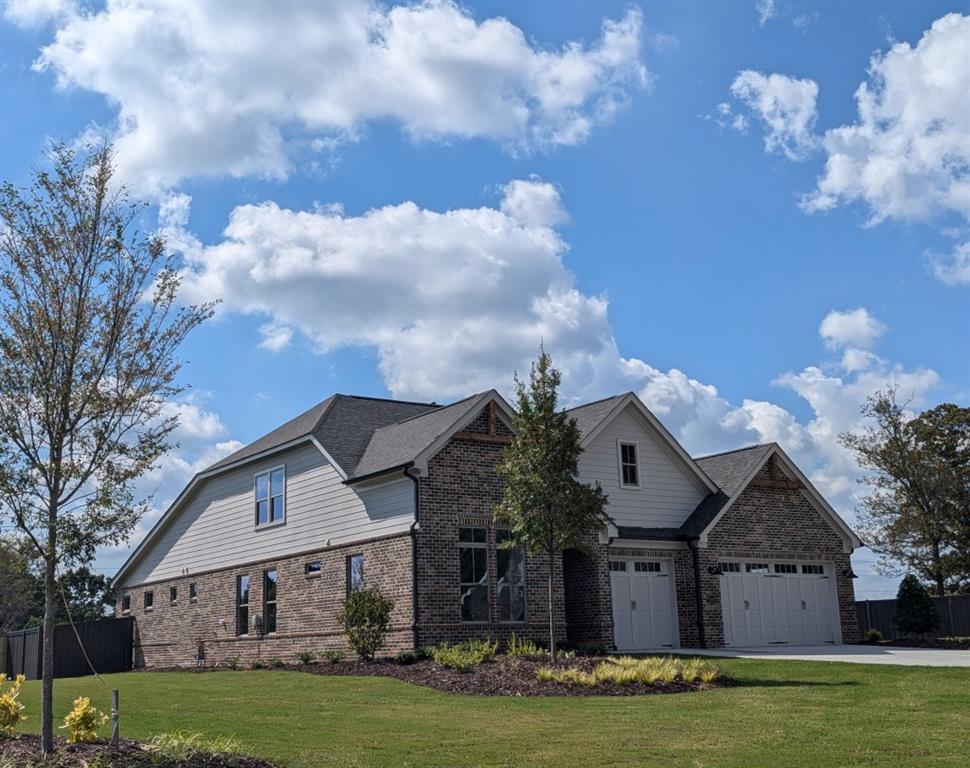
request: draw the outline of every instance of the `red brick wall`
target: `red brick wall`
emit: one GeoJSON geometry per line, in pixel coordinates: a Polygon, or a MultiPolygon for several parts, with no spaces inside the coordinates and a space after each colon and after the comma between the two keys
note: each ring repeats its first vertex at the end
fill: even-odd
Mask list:
{"type": "MultiPolygon", "coordinates": [[[[429,463],[428,474],[420,480],[418,550],[418,610],[417,641],[420,646],[478,638],[507,639],[512,633],[545,642],[548,637],[548,558],[544,555],[526,555],[526,622],[510,624],[498,622],[495,527],[492,523],[492,510],[501,501],[502,481],[494,469],[501,460],[504,444],[482,439],[457,438],[451,440],[429,463]],[[488,529],[490,621],[478,623],[462,622],[460,608],[458,528],[463,526],[482,527],[488,529]]],[[[562,558],[557,556],[554,565],[554,611],[557,639],[566,638],[562,584],[562,558]]],[[[489,415],[484,409],[464,431],[488,436],[489,415]]],[[[511,434],[499,418],[496,423],[498,436],[511,434]]]]}
{"type": "Polygon", "coordinates": [[[198,638],[205,641],[208,665],[223,663],[228,657],[239,656],[243,665],[257,658],[295,661],[295,654],[303,650],[348,649],[343,629],[336,620],[346,593],[346,556],[359,553],[365,556],[365,584],[378,587],[384,595],[394,601],[390,631],[387,636],[385,654],[414,647],[411,590],[412,579],[411,538],[406,535],[250,564],[244,566],[127,588],[120,593],[116,610],[120,615],[122,594],[131,596],[131,613],[135,618],[135,665],[141,667],[179,666],[194,665],[198,638]],[[249,616],[263,615],[263,571],[278,570],[276,635],[239,637],[235,636],[236,582],[238,575],[250,575],[249,616]],[[320,576],[306,576],[305,563],[316,560],[322,563],[320,576]],[[154,590],[154,610],[144,610],[144,591],[154,590]],[[189,584],[196,583],[199,594],[196,603],[189,602],[189,584]],[[169,604],[169,591],[172,586],[178,587],[178,604],[169,604]]]}

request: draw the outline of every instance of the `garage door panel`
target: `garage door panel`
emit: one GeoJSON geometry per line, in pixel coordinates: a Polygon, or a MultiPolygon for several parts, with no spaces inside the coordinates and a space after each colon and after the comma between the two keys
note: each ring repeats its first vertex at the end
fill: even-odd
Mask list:
{"type": "Polygon", "coordinates": [[[673,647],[677,645],[677,619],[675,607],[675,587],[671,573],[672,567],[670,561],[625,560],[611,562],[611,583],[613,591],[614,633],[616,647],[620,650],[643,650],[662,647],[673,647]]]}
{"type": "Polygon", "coordinates": [[[807,570],[799,565],[793,569],[791,562],[775,566],[765,573],[763,560],[751,565],[744,562],[723,570],[721,588],[725,644],[734,646],[780,644],[810,644],[833,643],[837,638],[837,601],[830,573],[833,566],[827,563],[825,576],[815,572],[817,565],[807,570]]]}

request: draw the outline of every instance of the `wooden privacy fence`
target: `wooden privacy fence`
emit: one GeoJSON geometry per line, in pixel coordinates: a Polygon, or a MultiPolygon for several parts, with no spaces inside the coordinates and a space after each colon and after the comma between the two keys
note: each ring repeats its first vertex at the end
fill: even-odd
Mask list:
{"type": "MultiPolygon", "coordinates": [[[[133,627],[133,617],[123,617],[76,624],[78,635],[95,669],[100,673],[122,672],[132,669],[133,627]]],[[[0,655],[5,673],[10,678],[22,673],[29,679],[41,678],[42,662],[43,632],[41,628],[33,628],[0,636],[0,642],[4,647],[0,655]]],[[[92,674],[83,653],[71,625],[59,625],[55,627],[54,644],[54,677],[71,677],[92,674]]]]}
{"type": "MultiPolygon", "coordinates": [[[[954,595],[956,596],[934,597],[933,601],[939,616],[938,628],[934,634],[938,636],[970,636],[970,595],[954,595]]],[[[897,639],[897,631],[893,621],[896,610],[896,599],[856,601],[856,606],[860,633],[864,637],[869,628],[877,628],[887,640],[897,639]]]]}

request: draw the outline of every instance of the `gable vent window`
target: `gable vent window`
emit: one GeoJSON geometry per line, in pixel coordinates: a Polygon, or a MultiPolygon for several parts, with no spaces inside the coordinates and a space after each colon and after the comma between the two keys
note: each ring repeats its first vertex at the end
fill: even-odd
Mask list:
{"type": "Polygon", "coordinates": [[[619,442],[619,454],[621,487],[631,487],[636,488],[640,487],[637,447],[636,443],[619,442]]]}
{"type": "Polygon", "coordinates": [[[237,580],[236,634],[240,636],[248,635],[249,631],[249,600],[250,578],[248,575],[240,575],[237,580]]]}
{"type": "Polygon", "coordinates": [[[489,620],[489,588],[487,534],[486,528],[461,527],[459,531],[460,610],[462,621],[473,622],[485,622],[489,620]]]}
{"type": "Polygon", "coordinates": [[[285,522],[285,467],[279,467],[255,476],[255,522],[257,527],[285,522]]]}

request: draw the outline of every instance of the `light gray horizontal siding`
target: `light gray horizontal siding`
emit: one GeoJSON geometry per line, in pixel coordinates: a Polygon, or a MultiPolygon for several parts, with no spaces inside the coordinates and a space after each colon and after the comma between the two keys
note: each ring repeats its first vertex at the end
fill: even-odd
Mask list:
{"type": "Polygon", "coordinates": [[[599,482],[609,497],[608,511],[618,525],[652,527],[676,527],[683,523],[707,492],[661,441],[661,437],[636,411],[632,405],[628,405],[591,443],[581,456],[579,464],[579,478],[586,483],[599,482]],[[637,442],[641,485],[639,489],[620,488],[617,440],[637,442]]]}
{"type": "Polygon", "coordinates": [[[340,476],[315,447],[307,444],[273,457],[202,481],[176,517],[160,535],[125,579],[124,584],[135,584],[236,565],[251,561],[292,554],[329,545],[335,546],[409,530],[414,514],[413,484],[407,477],[366,487],[344,485],[340,476]],[[254,475],[280,465],[286,466],[286,522],[281,526],[257,530],[254,525],[254,475]]]}

